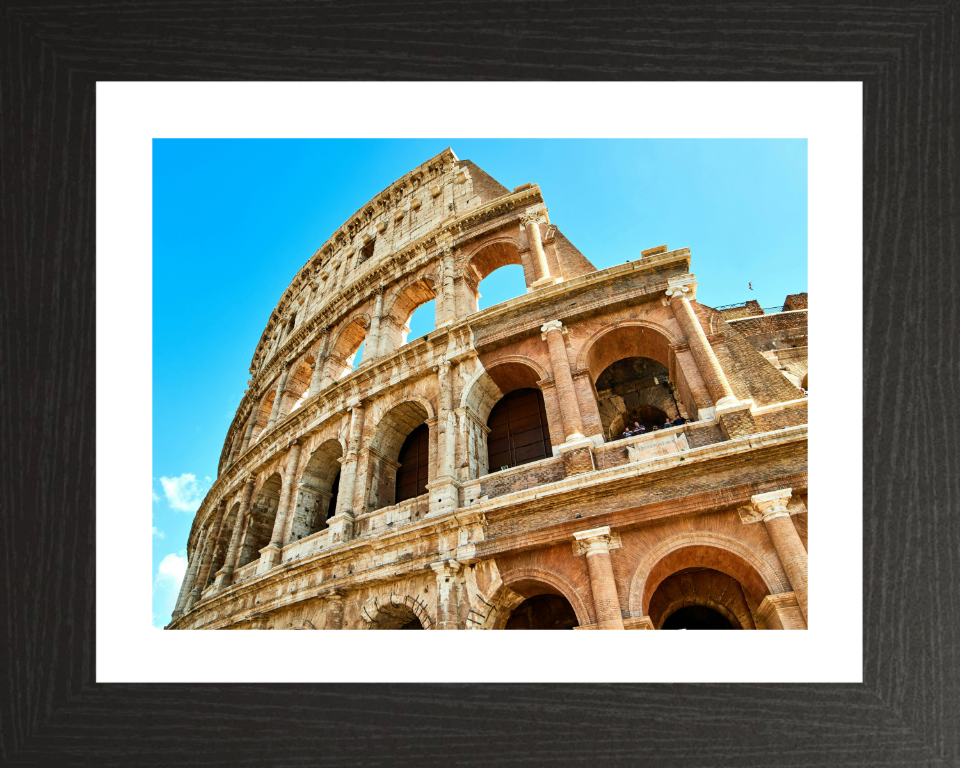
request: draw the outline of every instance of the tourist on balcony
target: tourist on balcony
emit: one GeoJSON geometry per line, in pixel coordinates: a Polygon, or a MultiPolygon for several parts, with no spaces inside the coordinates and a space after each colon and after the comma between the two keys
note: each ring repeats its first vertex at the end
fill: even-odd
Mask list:
{"type": "Polygon", "coordinates": [[[685,423],[687,421],[681,416],[679,416],[673,420],[672,425],[675,426],[679,426],[685,423]]]}

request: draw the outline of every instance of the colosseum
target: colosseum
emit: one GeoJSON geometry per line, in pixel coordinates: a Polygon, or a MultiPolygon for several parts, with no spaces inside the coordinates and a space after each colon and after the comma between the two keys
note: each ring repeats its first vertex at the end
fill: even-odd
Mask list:
{"type": "Polygon", "coordinates": [[[807,294],[788,295],[782,306],[766,311],[754,302],[714,309],[699,303],[689,248],[649,247],[629,262],[598,271],[550,219],[540,188],[531,182],[510,190],[448,148],[387,187],[350,217],[296,274],[271,315],[254,353],[247,388],[223,445],[217,477],[196,515],[187,544],[189,563],[169,629],[805,629],[807,625],[807,294]],[[479,282],[504,265],[521,265],[527,290],[513,299],[479,311],[479,282]],[[409,341],[409,319],[418,306],[435,299],[435,330],[409,341]]]}

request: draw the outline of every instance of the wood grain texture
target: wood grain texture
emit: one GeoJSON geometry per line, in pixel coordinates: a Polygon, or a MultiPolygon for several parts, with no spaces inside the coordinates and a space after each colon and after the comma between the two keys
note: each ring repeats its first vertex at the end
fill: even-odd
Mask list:
{"type": "Polygon", "coordinates": [[[957,2],[640,3],[483,3],[289,2],[131,0],[127,2],[7,3],[0,8],[0,247],[5,271],[0,286],[0,434],[3,438],[0,575],[0,763],[7,765],[377,765],[381,764],[742,766],[946,766],[960,764],[960,545],[958,256],[960,252],[960,143],[957,2]],[[382,686],[94,685],[95,235],[95,80],[385,79],[743,80],[863,80],[865,101],[864,275],[865,339],[864,685],[382,686]]]}

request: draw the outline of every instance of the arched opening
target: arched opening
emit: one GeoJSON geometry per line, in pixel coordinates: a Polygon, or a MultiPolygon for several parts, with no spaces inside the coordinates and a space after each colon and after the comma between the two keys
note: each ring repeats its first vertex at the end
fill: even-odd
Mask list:
{"type": "Polygon", "coordinates": [[[504,629],[572,629],[580,625],[575,610],[567,598],[554,587],[539,581],[525,580],[510,585],[510,589],[526,599],[512,609],[504,624],[504,629]]]}
{"type": "Polygon", "coordinates": [[[259,551],[270,543],[279,503],[282,480],[279,474],[273,474],[261,488],[251,509],[251,518],[240,550],[237,567],[240,568],[260,558],[259,551]]]}
{"type": "Polygon", "coordinates": [[[423,630],[424,626],[412,608],[404,604],[387,604],[375,615],[375,619],[371,624],[371,629],[388,630],[423,630]]]}
{"type": "Polygon", "coordinates": [[[479,381],[474,384],[476,405],[481,410],[477,415],[482,418],[486,415],[485,422],[488,432],[486,436],[486,467],[491,473],[552,456],[551,431],[543,395],[537,384],[542,374],[523,362],[509,361],[491,366],[487,371],[488,382],[479,381]],[[491,407],[487,415],[481,412],[487,407],[491,407]]]}
{"type": "Polygon", "coordinates": [[[327,375],[334,381],[342,379],[354,370],[359,359],[357,355],[365,341],[367,330],[367,323],[365,319],[357,318],[346,326],[337,339],[327,359],[327,375]]]}
{"type": "Polygon", "coordinates": [[[268,424],[277,392],[276,387],[262,399],[253,431],[252,430],[250,445],[256,443],[262,435],[268,424]]]}
{"type": "Polygon", "coordinates": [[[417,311],[424,307],[437,299],[434,281],[430,278],[421,278],[406,286],[398,295],[381,321],[379,355],[388,354],[402,346],[410,340],[418,338],[433,329],[435,322],[427,320],[424,313],[417,311]],[[410,323],[415,312],[417,316],[418,332],[414,333],[410,323]]]}
{"type": "Polygon", "coordinates": [[[428,481],[429,461],[429,431],[426,424],[421,424],[408,435],[401,447],[398,458],[399,466],[397,470],[395,504],[427,493],[426,485],[428,481]]]}
{"type": "Polygon", "coordinates": [[[389,410],[380,420],[369,451],[367,510],[373,510],[399,503],[398,472],[401,466],[401,450],[405,448],[410,452],[407,457],[408,468],[415,467],[415,478],[408,477],[406,473],[401,478],[407,491],[420,489],[421,457],[421,447],[426,446],[425,464],[429,482],[431,463],[430,458],[435,449],[430,445],[433,441],[425,423],[428,417],[425,407],[416,401],[406,401],[389,410]],[[407,439],[422,425],[423,429],[409,444],[407,439]]]}
{"type": "Polygon", "coordinates": [[[314,361],[314,357],[310,356],[300,362],[295,369],[290,371],[286,382],[283,402],[280,413],[280,418],[289,414],[300,408],[307,397],[313,372],[311,365],[314,361]]]}
{"type": "Polygon", "coordinates": [[[722,613],[705,606],[691,605],[680,608],[669,616],[664,622],[661,628],[667,630],[673,629],[680,630],[722,629],[737,629],[741,627],[734,627],[729,620],[722,613]]]}
{"type": "MultiPolygon", "coordinates": [[[[696,418],[698,411],[693,392],[681,366],[671,350],[671,339],[658,328],[635,321],[628,322],[597,334],[585,344],[578,360],[578,368],[587,370],[593,383],[605,440],[620,439],[625,425],[637,422],[650,429],[653,421],[659,428],[668,420],[696,418]],[[663,420],[654,422],[662,416],[663,420]]],[[[695,378],[697,392],[704,388],[700,379],[695,378]]]]}
{"type": "Polygon", "coordinates": [[[705,606],[724,615],[734,628],[756,629],[756,612],[764,597],[790,590],[762,557],[737,540],[707,532],[687,533],[662,542],[642,558],[631,582],[629,603],[632,615],[649,615],[654,627],[659,628],[668,617],[681,608],[692,605],[705,606]]]}
{"type": "Polygon", "coordinates": [[[596,380],[595,387],[599,412],[605,440],[618,440],[627,426],[642,425],[647,432],[664,427],[667,421],[672,422],[680,417],[680,412],[670,384],[668,370],[662,363],[647,357],[629,357],[618,360],[606,367],[596,380]]]}
{"type": "Polygon", "coordinates": [[[497,269],[486,277],[477,287],[476,293],[478,310],[485,309],[524,294],[526,288],[523,267],[519,265],[508,265],[497,269]]]}
{"type": "Polygon", "coordinates": [[[650,600],[649,615],[655,627],[666,629],[755,629],[752,612],[742,585],[734,577],[715,569],[694,567],[680,570],[666,578],[657,587],[650,600]]]}
{"type": "Polygon", "coordinates": [[[340,459],[343,454],[342,447],[339,441],[332,439],[324,442],[312,454],[302,474],[298,489],[297,501],[292,517],[288,542],[296,541],[326,528],[328,519],[335,514],[340,474],[340,459]]]}
{"type": "Polygon", "coordinates": [[[808,374],[805,374],[801,382],[801,386],[805,393],[806,392],[808,391],[808,374]]]}
{"type": "Polygon", "coordinates": [[[492,472],[540,460],[553,455],[544,401],[541,391],[536,388],[525,387],[511,391],[497,402],[491,411],[487,423],[490,432],[487,437],[488,457],[487,465],[492,472]]]}
{"type": "Polygon", "coordinates": [[[519,269],[504,270],[504,274],[485,286],[488,296],[487,307],[522,294],[536,279],[532,266],[524,263],[517,246],[512,240],[500,240],[482,247],[472,255],[463,269],[463,283],[466,289],[463,301],[467,314],[478,311],[480,296],[479,285],[494,272],[512,265],[523,269],[523,289],[520,289],[519,269]]]}
{"type": "Polygon", "coordinates": [[[214,582],[216,574],[224,565],[231,535],[240,509],[240,503],[235,503],[228,511],[224,520],[219,529],[219,534],[215,543],[210,568],[207,575],[207,582],[200,586],[201,590],[214,582]]]}
{"type": "Polygon", "coordinates": [[[436,325],[436,300],[430,300],[416,308],[407,321],[407,327],[410,329],[406,340],[409,342],[423,337],[435,329],[436,325]]]}

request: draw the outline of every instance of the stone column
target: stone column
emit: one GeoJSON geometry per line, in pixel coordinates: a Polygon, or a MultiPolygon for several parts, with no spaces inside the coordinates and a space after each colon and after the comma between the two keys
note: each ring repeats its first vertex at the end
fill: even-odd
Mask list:
{"type": "Polygon", "coordinates": [[[441,292],[436,304],[436,319],[435,324],[438,329],[453,322],[456,318],[456,304],[454,274],[454,255],[453,248],[446,246],[441,248],[441,292]]]}
{"type": "Polygon", "coordinates": [[[241,534],[245,526],[245,521],[250,513],[250,506],[255,480],[255,475],[249,475],[245,483],[241,499],[240,508],[237,514],[224,565],[216,575],[216,589],[219,591],[230,585],[239,553],[241,534]]]}
{"type": "Polygon", "coordinates": [[[543,247],[537,214],[520,214],[520,223],[526,230],[531,250],[535,258],[537,266],[538,278],[531,287],[536,288],[556,283],[556,279],[551,276],[543,247]]]}
{"type": "Polygon", "coordinates": [[[580,441],[584,439],[580,412],[563,338],[563,325],[558,319],[546,323],[541,327],[542,337],[547,341],[553,375],[559,398],[562,422],[563,422],[566,442],[580,441]]]}
{"type": "Polygon", "coordinates": [[[598,629],[624,630],[624,626],[609,552],[612,544],[610,528],[606,526],[574,533],[574,538],[580,545],[581,553],[586,555],[598,625],[598,629]]]}
{"type": "Polygon", "coordinates": [[[456,454],[456,415],[453,408],[453,376],[450,363],[445,361],[434,367],[438,375],[439,411],[437,422],[439,429],[437,459],[437,470],[435,479],[426,485],[429,496],[429,515],[438,515],[459,507],[459,484],[456,478],[455,458],[456,454]]]}
{"type": "Polygon", "coordinates": [[[437,575],[437,622],[434,628],[441,630],[456,630],[461,629],[459,616],[460,584],[459,574],[463,566],[457,561],[452,559],[432,564],[431,567],[437,575]]]}
{"type": "Polygon", "coordinates": [[[249,446],[253,430],[256,424],[258,418],[260,406],[260,402],[254,402],[252,407],[249,421],[244,434],[240,455],[241,455],[246,451],[249,446]]]}
{"type": "Polygon", "coordinates": [[[663,304],[671,307],[689,346],[705,383],[718,411],[723,409],[740,405],[739,399],[735,396],[703,329],[686,295],[691,292],[689,285],[670,287],[662,300],[663,304]]]}
{"type": "Polygon", "coordinates": [[[365,406],[362,401],[357,401],[347,406],[351,414],[351,419],[346,456],[341,459],[341,476],[336,513],[328,522],[331,544],[348,541],[352,538],[354,517],[353,508],[356,486],[357,466],[365,413],[365,406]]]}
{"type": "Polygon", "coordinates": [[[326,602],[326,619],[324,629],[330,629],[339,630],[343,628],[344,609],[343,600],[343,592],[335,589],[331,592],[323,596],[326,602]]]}
{"type": "Polygon", "coordinates": [[[172,616],[173,621],[183,615],[183,609],[188,597],[193,590],[200,564],[205,555],[209,536],[205,528],[201,528],[198,538],[193,558],[189,562],[178,596],[172,616]]]}
{"type": "Polygon", "coordinates": [[[324,328],[322,339],[316,350],[315,357],[315,361],[311,367],[313,371],[308,391],[308,397],[312,397],[318,394],[322,388],[323,376],[327,354],[326,346],[329,340],[329,328],[324,328]]]}
{"type": "Polygon", "coordinates": [[[752,496],[751,503],[756,513],[763,521],[786,573],[804,618],[808,621],[807,603],[808,587],[807,583],[808,567],[808,556],[788,511],[787,506],[793,492],[790,488],[752,496]]]}
{"type": "Polygon", "coordinates": [[[294,502],[293,489],[302,446],[299,439],[295,439],[288,450],[285,475],[283,480],[275,523],[269,544],[262,550],[257,573],[262,573],[271,569],[280,563],[281,557],[281,550],[286,543],[284,539],[289,514],[294,502]]]}
{"type": "Polygon", "coordinates": [[[383,307],[383,287],[379,285],[376,291],[376,298],[374,311],[370,324],[370,328],[365,341],[361,363],[375,358],[381,356],[380,347],[380,334],[381,318],[383,307]]]}
{"type": "Polygon", "coordinates": [[[264,431],[268,432],[274,427],[279,417],[290,366],[290,361],[287,361],[282,364],[282,369],[273,406],[268,423],[264,431]]]}

